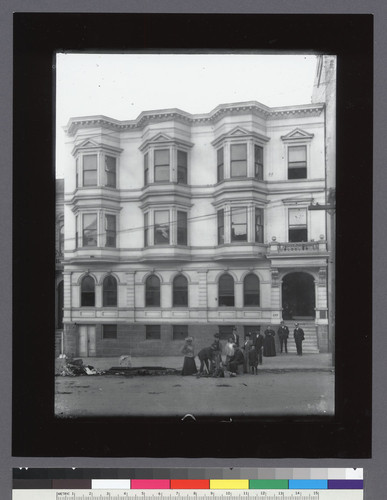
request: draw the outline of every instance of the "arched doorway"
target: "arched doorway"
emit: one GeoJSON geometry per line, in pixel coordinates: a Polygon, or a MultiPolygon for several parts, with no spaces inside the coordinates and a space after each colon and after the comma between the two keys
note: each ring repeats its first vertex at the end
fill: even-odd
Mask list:
{"type": "Polygon", "coordinates": [[[315,318],[315,288],[314,279],[310,274],[303,272],[293,272],[288,274],[283,278],[282,287],[282,301],[283,317],[285,320],[289,320],[302,317],[306,319],[309,318],[315,318]]]}

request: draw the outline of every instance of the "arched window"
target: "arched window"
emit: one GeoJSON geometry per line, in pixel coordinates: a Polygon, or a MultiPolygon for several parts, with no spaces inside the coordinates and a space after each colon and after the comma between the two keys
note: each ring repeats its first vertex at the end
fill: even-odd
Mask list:
{"type": "Polygon", "coordinates": [[[145,305],[147,306],[160,307],[160,280],[156,275],[152,275],[147,278],[146,283],[146,296],[145,305]]]}
{"type": "Polygon", "coordinates": [[[224,274],[219,278],[218,293],[218,300],[219,306],[234,306],[234,281],[232,277],[228,274],[224,274]]]}
{"type": "Polygon", "coordinates": [[[94,307],[95,305],[95,284],[94,279],[90,276],[85,276],[82,281],[81,286],[81,306],[89,306],[94,307]]]}
{"type": "Polygon", "coordinates": [[[173,306],[181,307],[188,306],[188,281],[183,275],[179,275],[174,278],[173,283],[173,306]]]}
{"type": "Polygon", "coordinates": [[[108,307],[117,306],[117,283],[116,279],[112,276],[106,276],[103,282],[103,307],[108,307]]]}
{"type": "Polygon", "coordinates": [[[256,275],[252,274],[248,274],[244,280],[244,306],[260,306],[260,283],[259,279],[256,275]]]}

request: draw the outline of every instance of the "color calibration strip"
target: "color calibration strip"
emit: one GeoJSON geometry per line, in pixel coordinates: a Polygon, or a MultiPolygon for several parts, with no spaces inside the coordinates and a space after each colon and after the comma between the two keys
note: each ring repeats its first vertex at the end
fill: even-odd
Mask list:
{"type": "Polygon", "coordinates": [[[331,490],[356,490],[363,489],[363,469],[334,468],[298,469],[285,468],[277,469],[272,468],[206,469],[197,468],[185,469],[167,469],[163,468],[157,469],[23,469],[14,469],[13,489],[18,489],[93,490],[101,489],[108,490],[331,490]]]}

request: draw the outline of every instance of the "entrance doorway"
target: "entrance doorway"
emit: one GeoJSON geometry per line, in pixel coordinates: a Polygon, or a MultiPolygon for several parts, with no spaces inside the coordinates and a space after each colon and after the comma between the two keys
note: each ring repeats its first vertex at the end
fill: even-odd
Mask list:
{"type": "Polygon", "coordinates": [[[95,325],[79,325],[79,337],[78,348],[79,356],[92,357],[96,356],[96,329],[95,325]]]}
{"type": "Polygon", "coordinates": [[[295,272],[286,275],[283,279],[282,288],[282,297],[283,319],[286,320],[291,320],[296,318],[311,319],[315,318],[315,289],[314,278],[306,272],[295,272]]]}

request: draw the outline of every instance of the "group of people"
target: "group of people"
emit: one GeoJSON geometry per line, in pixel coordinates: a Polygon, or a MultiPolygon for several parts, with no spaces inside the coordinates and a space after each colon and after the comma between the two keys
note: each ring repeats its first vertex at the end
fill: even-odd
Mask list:
{"type": "MultiPolygon", "coordinates": [[[[262,336],[260,332],[253,334],[247,332],[243,347],[239,345],[239,337],[235,327],[223,350],[218,333],[214,335],[214,340],[211,345],[200,350],[197,355],[200,362],[199,372],[197,369],[195,361],[195,355],[192,337],[187,337],[181,352],[184,356],[182,375],[211,375],[217,377],[223,377],[226,371],[232,376],[236,376],[236,374],[241,372],[246,373],[258,374],[258,365],[262,363],[262,356],[268,357],[276,355],[275,340],[275,332],[269,325],[262,336]],[[225,358],[221,358],[224,351],[225,358]]],[[[277,332],[279,339],[281,352],[288,353],[287,342],[289,335],[289,328],[282,322],[277,332]]],[[[298,323],[295,323],[294,338],[298,355],[302,355],[302,342],[304,339],[304,331],[300,328],[298,323]]]]}

